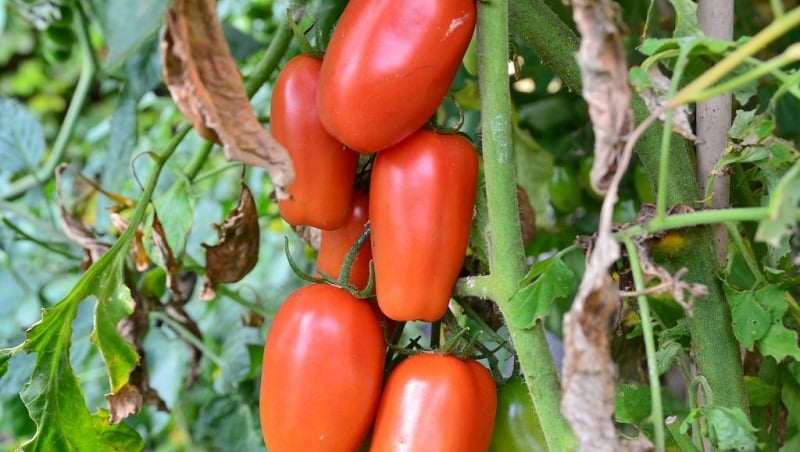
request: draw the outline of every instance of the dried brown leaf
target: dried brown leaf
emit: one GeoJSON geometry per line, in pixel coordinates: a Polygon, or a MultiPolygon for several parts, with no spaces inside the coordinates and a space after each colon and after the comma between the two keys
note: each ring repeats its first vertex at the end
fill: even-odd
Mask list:
{"type": "Polygon", "coordinates": [[[609,187],[610,179],[617,170],[617,160],[622,148],[623,139],[630,131],[633,119],[629,105],[631,96],[628,80],[627,58],[616,21],[617,13],[614,3],[608,0],[573,0],[573,18],[581,37],[581,43],[576,58],[581,71],[583,82],[583,96],[587,103],[595,137],[594,153],[595,157],[590,174],[591,187],[598,193],[605,194],[609,187]]]}
{"type": "MultiPolygon", "coordinates": [[[[131,244],[131,253],[133,257],[134,265],[137,271],[142,272],[146,270],[153,263],[148,254],[144,245],[144,231],[138,226],[131,244]]],[[[128,225],[128,221],[119,214],[113,211],[110,216],[111,222],[120,232],[124,232],[128,225]]]]}
{"type": "Polygon", "coordinates": [[[69,239],[83,248],[85,255],[80,268],[84,270],[97,260],[109,249],[111,245],[97,238],[92,228],[84,223],[70,212],[66,206],[63,198],[61,188],[62,183],[61,174],[70,166],[62,164],[57,167],[55,172],[56,182],[57,203],[59,210],[59,219],[65,234],[69,239]]]}
{"type": "Polygon", "coordinates": [[[238,281],[251,271],[256,264],[258,259],[260,232],[255,204],[252,194],[246,185],[242,182],[239,202],[235,209],[231,211],[223,223],[214,227],[218,230],[220,243],[213,246],[203,245],[206,249],[206,272],[202,292],[200,298],[204,300],[212,300],[216,294],[216,287],[218,282],[228,283],[238,281]]]}
{"type": "Polygon", "coordinates": [[[162,65],[165,80],[172,97],[182,112],[201,135],[222,144],[227,159],[265,168],[269,174],[279,200],[289,197],[285,190],[294,178],[294,171],[288,153],[262,126],[253,112],[239,73],[224,36],[214,0],[175,0],[166,14],[166,29],[161,42],[162,65]]]}
{"type": "Polygon", "coordinates": [[[311,226],[301,225],[293,226],[293,229],[298,237],[305,241],[309,246],[316,250],[319,250],[321,242],[321,230],[317,228],[311,226]]]}
{"type": "Polygon", "coordinates": [[[117,424],[127,417],[138,412],[141,408],[143,401],[143,397],[138,388],[130,384],[126,384],[116,393],[104,395],[108,404],[111,424],[117,424]]]}
{"type": "MultiPolygon", "coordinates": [[[[639,96],[643,99],[648,109],[652,113],[658,113],[658,118],[663,121],[665,117],[665,108],[668,101],[666,95],[670,88],[671,80],[660,72],[658,67],[652,66],[647,70],[652,87],[643,89],[639,92],[639,96]]],[[[687,103],[673,109],[672,130],[688,140],[695,141],[697,138],[694,133],[691,123],[690,117],[691,113],[687,103]]]]}

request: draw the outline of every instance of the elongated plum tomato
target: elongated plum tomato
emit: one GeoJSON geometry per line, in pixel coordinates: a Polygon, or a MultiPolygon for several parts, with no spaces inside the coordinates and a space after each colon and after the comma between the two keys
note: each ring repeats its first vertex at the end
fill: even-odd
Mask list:
{"type": "Polygon", "coordinates": [[[299,289],[290,295],[281,306],[273,320],[265,345],[260,390],[260,419],[265,442],[269,451],[355,451],[364,440],[372,424],[381,390],[385,352],[384,336],[376,315],[366,301],[357,299],[345,291],[329,285],[313,284],[299,289]]]}
{"type": "Polygon", "coordinates": [[[450,87],[473,33],[476,16],[475,0],[351,0],[347,5],[333,33],[321,68],[317,98],[321,121],[327,130],[350,148],[362,152],[378,151],[395,144],[421,127],[434,113],[450,87]]]}
{"type": "Polygon", "coordinates": [[[410,452],[422,451],[453,452],[487,451],[490,443],[496,410],[497,396],[494,381],[486,368],[472,359],[463,360],[450,355],[432,354],[418,354],[407,358],[394,369],[387,380],[380,402],[372,435],[370,451],[375,452],[401,451],[410,452]]]}
{"type": "MultiPolygon", "coordinates": [[[[368,213],[369,197],[364,191],[355,190],[351,201],[350,214],[344,225],[335,230],[321,231],[321,241],[317,261],[317,270],[335,279],[339,278],[345,256],[352,248],[362,233],[369,218],[368,213]]],[[[365,288],[369,279],[369,263],[372,258],[371,246],[368,240],[358,251],[350,269],[349,282],[360,290],[365,288]]]]}
{"type": "Polygon", "coordinates": [[[476,191],[478,166],[477,154],[468,140],[460,135],[444,135],[422,129],[398,144],[377,154],[371,178],[370,199],[370,218],[377,301],[381,309],[389,318],[402,321],[418,320],[435,321],[443,316],[447,308],[452,290],[464,260],[469,237],[476,191]]]}
{"type": "Polygon", "coordinates": [[[339,227],[347,220],[359,155],[347,149],[324,129],[320,123],[315,101],[318,75],[321,63],[318,59],[305,55],[300,55],[289,61],[277,77],[272,96],[270,126],[273,137],[287,149],[295,170],[295,179],[288,189],[289,199],[278,202],[281,215],[291,225],[309,225],[324,229],[334,229],[339,227]]]}

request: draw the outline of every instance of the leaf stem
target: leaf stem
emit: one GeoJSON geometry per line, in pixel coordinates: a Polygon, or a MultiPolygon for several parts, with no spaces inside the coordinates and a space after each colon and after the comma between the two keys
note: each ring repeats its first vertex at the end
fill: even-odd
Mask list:
{"type": "MultiPolygon", "coordinates": [[[[651,399],[651,410],[650,417],[654,430],[654,441],[655,451],[665,451],[664,415],[661,394],[661,389],[657,365],[655,341],[648,298],[641,294],[636,297],[638,304],[643,336],[644,340],[651,399]]],[[[623,240],[627,250],[636,291],[641,293],[646,289],[636,246],[630,237],[623,235],[623,240]]]]}
{"type": "Polygon", "coordinates": [[[215,353],[208,348],[205,343],[199,339],[186,328],[169,316],[160,311],[153,311],[148,315],[154,319],[165,323],[172,329],[184,340],[199,350],[211,361],[218,367],[222,368],[225,364],[220,356],[215,353]]]}

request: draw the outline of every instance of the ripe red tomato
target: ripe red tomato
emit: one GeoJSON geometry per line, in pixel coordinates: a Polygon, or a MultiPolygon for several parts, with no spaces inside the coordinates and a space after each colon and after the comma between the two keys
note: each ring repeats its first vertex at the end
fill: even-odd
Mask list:
{"type": "Polygon", "coordinates": [[[419,354],[407,358],[392,371],[386,383],[377,413],[371,441],[370,451],[422,451],[453,452],[484,451],[488,449],[492,434],[497,401],[497,396],[494,382],[488,370],[479,363],[471,359],[463,360],[451,355],[431,354],[419,354]]]}
{"type": "Polygon", "coordinates": [[[469,237],[477,185],[478,161],[477,154],[468,140],[460,135],[444,135],[422,130],[398,144],[377,154],[371,178],[370,199],[370,218],[377,301],[382,311],[390,318],[402,321],[420,320],[435,321],[442,317],[447,309],[452,290],[464,260],[469,237]]]}
{"type": "MultiPolygon", "coordinates": [[[[338,280],[344,258],[353,246],[363,231],[368,218],[368,209],[369,199],[367,194],[362,191],[355,190],[351,204],[350,214],[344,225],[337,229],[328,231],[322,231],[321,240],[317,261],[317,270],[338,280]]],[[[371,246],[368,240],[360,249],[350,269],[349,282],[360,290],[365,288],[369,279],[369,263],[372,258],[371,246]]]]}
{"type": "Polygon", "coordinates": [[[270,451],[304,451],[308,450],[355,451],[364,440],[372,424],[380,395],[385,354],[384,334],[375,314],[366,301],[357,299],[345,291],[329,285],[314,284],[298,289],[287,298],[274,318],[265,344],[260,392],[260,419],[265,442],[270,451]]]}
{"type": "Polygon", "coordinates": [[[320,123],[316,105],[317,80],[321,61],[305,54],[291,59],[279,74],[272,94],[270,126],[272,134],[277,141],[286,148],[292,160],[296,177],[288,189],[290,198],[279,202],[279,209],[283,218],[292,225],[309,225],[324,229],[334,229],[339,227],[347,220],[358,161],[358,154],[347,149],[324,129],[320,123]]]}
{"type": "Polygon", "coordinates": [[[472,36],[476,18],[475,0],[439,0],[434,2],[426,0],[351,0],[347,5],[333,33],[321,68],[317,101],[322,123],[329,132],[352,149],[364,152],[374,152],[395,144],[418,129],[433,115],[451,84],[472,36]]]}

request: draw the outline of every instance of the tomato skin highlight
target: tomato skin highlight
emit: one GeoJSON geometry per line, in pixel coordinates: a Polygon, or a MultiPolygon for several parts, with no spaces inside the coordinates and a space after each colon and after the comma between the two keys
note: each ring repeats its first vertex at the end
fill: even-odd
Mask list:
{"type": "MultiPolygon", "coordinates": [[[[368,218],[369,204],[369,197],[364,191],[356,190],[353,194],[349,216],[344,225],[334,230],[323,230],[321,234],[321,241],[317,261],[317,270],[335,279],[339,278],[344,259],[363,231],[368,218]]],[[[360,290],[365,288],[369,280],[369,263],[372,258],[371,246],[368,240],[360,249],[350,269],[349,282],[360,290]]]]}
{"type": "Polygon", "coordinates": [[[475,0],[439,0],[434,2],[426,0],[351,0],[346,7],[333,33],[321,68],[317,100],[321,121],[327,130],[350,148],[362,152],[378,151],[395,144],[421,127],[434,113],[451,85],[472,36],[476,18],[475,0]]]}
{"type": "Polygon", "coordinates": [[[463,360],[451,355],[427,353],[411,356],[402,362],[392,371],[385,385],[376,417],[371,443],[370,452],[411,451],[461,452],[478,451],[485,452],[489,446],[492,434],[497,401],[497,396],[494,382],[488,370],[478,362],[471,359],[463,360]]]}
{"type": "Polygon", "coordinates": [[[265,442],[270,451],[297,451],[304,450],[355,451],[366,437],[373,421],[382,386],[385,345],[383,331],[375,314],[366,301],[357,299],[345,291],[330,285],[313,284],[301,288],[291,294],[282,305],[274,318],[265,343],[260,392],[260,419],[265,442]]]}
{"type": "Polygon", "coordinates": [[[494,429],[490,448],[490,452],[538,452],[547,450],[545,439],[527,387],[521,378],[514,378],[498,387],[498,395],[497,410],[494,429]]]}
{"type": "Polygon", "coordinates": [[[370,219],[376,294],[380,309],[390,318],[400,321],[422,320],[433,321],[440,319],[447,309],[451,293],[463,263],[468,243],[475,201],[478,167],[478,157],[470,142],[462,136],[453,134],[445,135],[421,129],[406,140],[377,154],[372,171],[370,191],[370,219]]]}
{"type": "Polygon", "coordinates": [[[279,201],[280,215],[291,225],[308,225],[324,229],[335,229],[341,226],[347,219],[358,163],[358,154],[347,149],[321,126],[316,106],[317,82],[321,61],[310,56],[301,55],[290,60],[280,73],[273,90],[270,115],[270,130],[275,139],[287,149],[295,170],[295,179],[288,189],[289,199],[279,201]]]}

